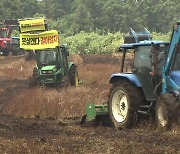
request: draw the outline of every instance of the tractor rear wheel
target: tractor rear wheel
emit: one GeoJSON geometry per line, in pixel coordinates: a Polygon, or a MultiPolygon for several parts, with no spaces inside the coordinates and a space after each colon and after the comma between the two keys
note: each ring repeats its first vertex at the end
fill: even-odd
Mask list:
{"type": "Polygon", "coordinates": [[[109,114],[110,120],[115,128],[116,130],[129,128],[133,128],[135,125],[137,118],[137,112],[139,108],[139,107],[144,99],[141,90],[131,83],[127,81],[123,81],[121,82],[117,82],[114,84],[113,85],[110,91],[109,99],[108,104],[109,102],[109,114]]]}
{"type": "Polygon", "coordinates": [[[71,86],[78,86],[79,81],[78,72],[76,68],[76,66],[72,65],[69,71],[69,81],[71,86]]]}
{"type": "Polygon", "coordinates": [[[176,119],[178,115],[177,115],[179,107],[179,105],[178,98],[172,94],[168,93],[166,94],[164,94],[160,95],[156,103],[156,117],[157,129],[160,131],[166,131],[170,129],[171,129],[173,123],[176,119]]]}

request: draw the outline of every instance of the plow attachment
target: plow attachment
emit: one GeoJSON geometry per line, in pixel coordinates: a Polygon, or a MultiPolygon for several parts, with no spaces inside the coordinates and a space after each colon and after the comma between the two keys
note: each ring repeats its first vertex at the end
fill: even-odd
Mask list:
{"type": "Polygon", "coordinates": [[[84,126],[96,126],[100,125],[107,126],[109,125],[108,108],[108,106],[106,105],[100,105],[90,104],[86,104],[86,108],[85,110],[86,114],[82,117],[80,124],[84,126]]]}

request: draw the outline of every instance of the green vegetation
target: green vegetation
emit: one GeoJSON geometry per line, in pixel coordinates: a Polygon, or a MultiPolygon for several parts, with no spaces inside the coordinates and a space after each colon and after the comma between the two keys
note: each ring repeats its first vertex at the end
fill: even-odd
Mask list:
{"type": "MultiPolygon", "coordinates": [[[[11,0],[0,0],[0,21],[7,19],[32,18],[33,17],[46,17],[48,21],[49,29],[56,29],[60,32],[62,43],[64,42],[69,44],[70,51],[77,53],[104,53],[115,52],[120,44],[123,42],[122,38],[122,34],[128,32],[130,27],[136,30],[138,30],[143,27],[147,27],[150,32],[154,32],[153,35],[155,39],[169,40],[169,32],[172,31],[172,25],[178,21],[180,15],[179,8],[180,10],[180,5],[178,0],[145,0],[147,1],[141,0],[50,0],[33,0],[29,1],[21,0],[13,0],[13,4],[11,0]]],[[[18,33],[12,33],[15,35],[18,33]]]]}
{"type": "Polygon", "coordinates": [[[81,31],[89,32],[93,32],[97,29],[103,31],[112,32],[116,32],[120,31],[123,33],[129,32],[129,27],[137,28],[143,27],[147,27],[152,33],[152,31],[164,33],[167,33],[172,30],[172,25],[179,20],[180,12],[180,5],[178,0],[119,0],[32,0],[28,1],[24,0],[7,0],[0,0],[0,22],[4,19],[15,19],[29,17],[36,17],[43,16],[47,17],[51,24],[50,28],[56,28],[62,33],[70,36],[80,32],[81,31]]]}
{"type": "MultiPolygon", "coordinates": [[[[123,42],[123,34],[119,32],[113,33],[101,34],[93,32],[89,33],[83,31],[73,36],[66,37],[62,37],[62,41],[60,42],[66,42],[70,48],[68,49],[74,53],[81,53],[85,54],[92,53],[90,54],[101,53],[101,54],[108,53],[117,52],[118,48],[123,42]]],[[[170,37],[170,33],[166,34],[159,33],[153,32],[152,35],[153,35],[153,39],[158,40],[169,41],[170,37]]]]}

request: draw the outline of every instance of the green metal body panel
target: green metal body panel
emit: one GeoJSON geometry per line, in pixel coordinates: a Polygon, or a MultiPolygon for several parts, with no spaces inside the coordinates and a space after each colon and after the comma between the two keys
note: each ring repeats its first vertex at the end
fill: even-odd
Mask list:
{"type": "Polygon", "coordinates": [[[108,113],[108,106],[106,105],[101,104],[103,105],[88,104],[86,104],[86,105],[86,120],[89,121],[95,120],[96,116],[101,115],[107,115],[108,113]]]}
{"type": "Polygon", "coordinates": [[[70,69],[72,65],[75,65],[74,62],[68,62],[68,69],[70,69]]]}
{"type": "Polygon", "coordinates": [[[42,71],[55,70],[56,70],[56,66],[54,65],[47,65],[49,66],[45,66],[41,68],[41,72],[42,71]]]}

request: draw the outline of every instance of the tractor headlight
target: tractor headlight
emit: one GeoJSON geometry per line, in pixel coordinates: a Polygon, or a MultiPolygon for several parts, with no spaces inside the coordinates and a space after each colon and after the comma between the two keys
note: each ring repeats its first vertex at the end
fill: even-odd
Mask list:
{"type": "Polygon", "coordinates": [[[49,74],[52,74],[53,72],[54,71],[50,70],[46,72],[49,74]]]}
{"type": "Polygon", "coordinates": [[[42,74],[47,74],[47,71],[41,71],[42,74]]]}
{"type": "Polygon", "coordinates": [[[3,42],[6,47],[8,42],[7,41],[3,41],[3,42]]]}
{"type": "Polygon", "coordinates": [[[4,46],[10,46],[11,42],[9,41],[4,40],[4,42],[3,40],[4,46]]]}
{"type": "Polygon", "coordinates": [[[40,72],[43,74],[52,74],[53,72],[53,70],[44,70],[40,72]]]}

